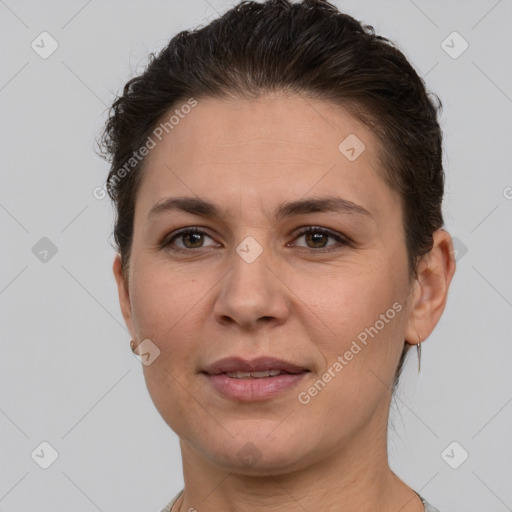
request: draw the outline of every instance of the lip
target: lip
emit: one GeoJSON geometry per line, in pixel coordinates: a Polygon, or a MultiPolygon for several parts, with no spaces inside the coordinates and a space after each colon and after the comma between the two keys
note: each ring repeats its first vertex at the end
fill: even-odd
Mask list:
{"type": "Polygon", "coordinates": [[[267,400],[295,387],[311,370],[283,360],[270,357],[260,357],[249,361],[238,357],[228,357],[220,360],[208,366],[202,373],[207,379],[212,388],[225,397],[235,400],[249,402],[267,400]],[[225,372],[257,372],[266,370],[280,370],[286,373],[271,377],[253,378],[243,378],[239,379],[227,376],[225,372]]]}
{"type": "Polygon", "coordinates": [[[203,374],[208,380],[213,389],[225,397],[235,400],[247,402],[261,401],[270,399],[294,387],[309,373],[305,370],[304,372],[295,374],[282,374],[272,377],[239,379],[230,377],[225,374],[210,375],[203,374]]]}
{"type": "Polygon", "coordinates": [[[221,359],[210,365],[204,368],[203,373],[213,376],[229,372],[254,372],[270,370],[279,370],[284,371],[290,374],[297,374],[310,370],[306,368],[283,360],[267,356],[263,356],[250,360],[246,360],[240,357],[229,357],[221,359]]]}

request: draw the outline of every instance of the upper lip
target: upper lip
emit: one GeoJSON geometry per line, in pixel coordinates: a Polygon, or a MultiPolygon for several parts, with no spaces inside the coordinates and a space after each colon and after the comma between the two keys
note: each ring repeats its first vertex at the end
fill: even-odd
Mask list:
{"type": "Polygon", "coordinates": [[[310,371],[306,368],[280,359],[264,356],[250,360],[246,360],[240,357],[229,357],[221,359],[205,367],[203,371],[210,375],[216,375],[229,372],[257,372],[271,370],[280,370],[289,373],[300,373],[306,371],[310,371]]]}

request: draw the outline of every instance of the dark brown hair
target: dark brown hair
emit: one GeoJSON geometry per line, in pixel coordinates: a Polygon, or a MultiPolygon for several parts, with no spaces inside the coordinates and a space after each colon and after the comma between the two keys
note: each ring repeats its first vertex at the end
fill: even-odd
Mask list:
{"type": "MultiPolygon", "coordinates": [[[[410,276],[415,278],[418,260],[432,248],[434,232],[443,226],[442,201],[444,190],[444,173],[442,165],[442,136],[438,120],[441,104],[437,96],[428,92],[423,81],[396,46],[386,38],[376,35],[372,26],[363,25],[325,0],[304,0],[298,4],[287,0],[269,0],[265,2],[243,1],[218,18],[200,29],[179,32],[158,54],[151,54],[145,71],[129,81],[111,108],[100,145],[102,153],[112,164],[107,182],[107,190],[116,207],[115,241],[122,260],[124,274],[127,279],[133,230],[135,199],[145,159],[136,160],[127,171],[126,164],[139,150],[164,116],[181,103],[186,103],[190,98],[221,97],[254,98],[271,91],[280,91],[328,101],[341,106],[371,129],[378,139],[382,178],[401,198],[410,276]],[[119,169],[124,167],[125,171],[121,179],[119,169]]],[[[394,383],[395,390],[409,344],[405,343],[394,383]]]]}

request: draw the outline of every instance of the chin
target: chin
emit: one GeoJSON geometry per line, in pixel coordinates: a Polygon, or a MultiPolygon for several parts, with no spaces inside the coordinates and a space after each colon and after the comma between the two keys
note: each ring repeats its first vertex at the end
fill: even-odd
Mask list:
{"type": "Polygon", "coordinates": [[[290,432],[283,428],[280,436],[274,424],[274,431],[271,438],[266,429],[257,429],[256,433],[251,433],[251,429],[246,425],[243,433],[234,438],[224,434],[217,443],[210,437],[213,445],[204,445],[204,436],[200,445],[200,451],[207,456],[211,463],[221,470],[237,474],[252,476],[264,476],[286,474],[300,469],[311,463],[309,452],[316,449],[312,446],[308,446],[308,442],[295,432],[290,432]]]}

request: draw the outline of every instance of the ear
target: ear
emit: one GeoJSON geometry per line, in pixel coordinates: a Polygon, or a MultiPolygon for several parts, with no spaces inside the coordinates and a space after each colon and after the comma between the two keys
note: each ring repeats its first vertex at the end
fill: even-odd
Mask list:
{"type": "Polygon", "coordinates": [[[130,333],[131,338],[136,341],[137,340],[135,330],[133,325],[130,299],[128,286],[122,271],[121,257],[118,252],[115,258],[113,265],[113,272],[117,283],[119,300],[121,311],[126,324],[130,333]]]}
{"type": "Polygon", "coordinates": [[[449,233],[442,229],[438,229],[433,236],[434,243],[430,252],[425,255],[421,260],[418,267],[418,276],[413,284],[412,301],[405,337],[406,341],[412,345],[419,343],[418,336],[424,341],[431,333],[437,324],[445,308],[449,288],[456,266],[452,239],[449,233]]]}

